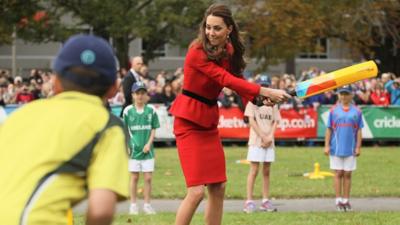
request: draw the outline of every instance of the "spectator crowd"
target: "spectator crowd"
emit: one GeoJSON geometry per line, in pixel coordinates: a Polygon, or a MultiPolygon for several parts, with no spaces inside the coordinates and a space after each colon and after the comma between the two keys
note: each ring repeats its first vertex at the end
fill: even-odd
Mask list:
{"type": "MultiPolygon", "coordinates": [[[[0,105],[4,106],[10,104],[24,104],[37,99],[51,97],[53,94],[52,87],[51,72],[37,69],[32,69],[28,76],[20,76],[12,77],[9,70],[0,69],[0,105]]],[[[400,105],[400,77],[396,77],[394,73],[383,73],[377,78],[363,80],[352,84],[355,105],[374,105],[379,106],[400,105]]],[[[145,83],[148,90],[149,99],[149,103],[165,104],[168,108],[177,95],[181,92],[183,83],[184,73],[183,68],[178,68],[173,72],[160,71],[156,74],[150,74],[148,66],[143,64],[139,70],[140,80],[145,83]]],[[[271,82],[270,87],[282,89],[289,91],[293,90],[297,83],[324,74],[324,71],[315,67],[305,70],[297,77],[292,74],[274,75],[270,76],[271,82]]],[[[302,100],[294,98],[279,106],[283,108],[316,107],[322,104],[335,104],[337,100],[337,96],[334,89],[302,100]]],[[[224,88],[218,100],[221,107],[227,107],[236,106],[244,110],[242,99],[231,90],[224,88]]],[[[125,101],[122,85],[119,92],[112,98],[107,101],[111,105],[123,105],[125,101]]],[[[118,71],[118,78],[121,83],[125,76],[129,75],[127,70],[123,68],[118,71]]],[[[253,81],[257,79],[261,74],[248,77],[248,80],[253,81]]]]}

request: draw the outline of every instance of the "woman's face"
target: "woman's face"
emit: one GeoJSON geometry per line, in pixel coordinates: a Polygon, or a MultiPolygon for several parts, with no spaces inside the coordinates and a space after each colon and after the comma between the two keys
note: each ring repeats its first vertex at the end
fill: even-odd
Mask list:
{"type": "Polygon", "coordinates": [[[214,15],[209,15],[206,20],[205,33],[208,40],[211,45],[216,46],[224,46],[227,40],[227,36],[229,35],[232,30],[232,26],[227,26],[224,22],[222,17],[212,16],[214,15]]]}

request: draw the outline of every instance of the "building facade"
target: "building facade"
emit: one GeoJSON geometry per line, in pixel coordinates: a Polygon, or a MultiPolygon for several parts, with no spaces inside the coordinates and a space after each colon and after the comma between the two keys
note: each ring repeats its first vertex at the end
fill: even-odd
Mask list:
{"type": "MultiPolygon", "coordinates": [[[[313,66],[328,72],[343,67],[350,65],[354,62],[350,58],[348,49],[342,41],[328,39],[319,43],[323,50],[316,53],[301,53],[295,60],[295,67],[296,75],[300,74],[302,70],[306,69],[313,66]]],[[[27,75],[28,71],[33,68],[46,69],[50,69],[55,56],[62,43],[58,43],[54,42],[41,44],[29,43],[22,40],[16,40],[15,53],[16,74],[24,76],[27,75]]],[[[173,46],[166,44],[164,47],[159,49],[157,53],[162,56],[154,60],[149,62],[150,73],[153,74],[161,70],[168,71],[173,71],[177,68],[183,66],[186,50],[179,47],[173,46]]],[[[5,69],[11,69],[13,62],[12,46],[6,46],[4,45],[0,47],[0,68],[5,69]]],[[[140,55],[143,51],[143,43],[141,39],[136,39],[130,43],[129,56],[135,56],[140,55]]],[[[272,75],[277,75],[285,73],[285,64],[270,66],[266,72],[272,75]]],[[[257,68],[257,64],[255,60],[251,60],[247,68],[248,71],[253,71],[257,68]]]]}

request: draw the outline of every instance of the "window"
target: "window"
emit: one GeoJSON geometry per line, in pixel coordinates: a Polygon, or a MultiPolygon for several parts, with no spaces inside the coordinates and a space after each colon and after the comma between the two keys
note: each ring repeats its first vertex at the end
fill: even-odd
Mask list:
{"type": "Polygon", "coordinates": [[[327,38],[320,38],[315,40],[315,46],[313,50],[308,52],[304,52],[299,54],[299,58],[310,59],[327,59],[328,57],[328,46],[329,42],[327,38]]]}
{"type": "MultiPolygon", "coordinates": [[[[166,55],[166,44],[164,44],[158,47],[158,48],[154,50],[153,54],[157,57],[165,57],[166,55]]],[[[147,41],[143,39],[141,41],[141,54],[144,55],[144,52],[145,54],[147,47],[148,49],[150,43],[147,41]]]]}

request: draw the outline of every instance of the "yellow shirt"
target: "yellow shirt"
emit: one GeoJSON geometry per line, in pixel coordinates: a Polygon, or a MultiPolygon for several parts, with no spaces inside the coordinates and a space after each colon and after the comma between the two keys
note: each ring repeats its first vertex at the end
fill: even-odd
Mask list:
{"type": "Polygon", "coordinates": [[[120,198],[128,196],[129,178],[127,167],[128,160],[125,134],[123,128],[122,121],[110,114],[102,104],[101,98],[77,92],[64,92],[50,99],[38,100],[28,104],[15,111],[5,122],[0,129],[0,224],[14,225],[21,224],[37,225],[56,224],[67,224],[67,210],[86,197],[88,189],[107,189],[116,193],[120,198]]]}

